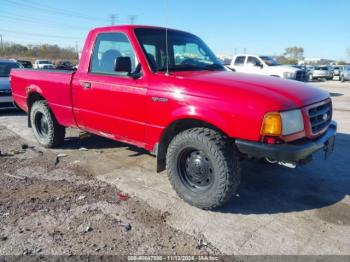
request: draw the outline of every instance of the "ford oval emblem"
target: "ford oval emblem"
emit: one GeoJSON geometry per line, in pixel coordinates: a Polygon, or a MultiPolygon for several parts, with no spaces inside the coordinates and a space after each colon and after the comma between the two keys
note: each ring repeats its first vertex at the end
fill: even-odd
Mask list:
{"type": "Polygon", "coordinates": [[[328,118],[328,114],[326,112],[322,117],[322,118],[325,122],[328,118]]]}

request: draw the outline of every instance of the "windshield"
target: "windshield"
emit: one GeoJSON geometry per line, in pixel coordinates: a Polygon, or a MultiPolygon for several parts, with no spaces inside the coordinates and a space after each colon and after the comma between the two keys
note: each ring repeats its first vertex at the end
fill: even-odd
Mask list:
{"type": "Polygon", "coordinates": [[[19,65],[16,63],[0,63],[0,77],[9,77],[10,72],[12,68],[19,68],[19,65]]]}
{"type": "Polygon", "coordinates": [[[52,62],[50,61],[44,60],[46,61],[42,60],[44,61],[39,61],[39,64],[52,64],[52,62]]]}
{"type": "Polygon", "coordinates": [[[260,56],[261,59],[269,66],[275,66],[280,65],[274,58],[267,56],[260,56]]]}
{"type": "MultiPolygon", "coordinates": [[[[169,71],[186,71],[209,70],[225,70],[224,67],[209,48],[205,44],[201,39],[191,34],[173,30],[168,30],[168,51],[169,59],[168,63],[169,71]]],[[[166,51],[166,29],[161,29],[139,28],[134,30],[147,57],[149,64],[153,71],[166,71],[167,52],[166,51]]]]}

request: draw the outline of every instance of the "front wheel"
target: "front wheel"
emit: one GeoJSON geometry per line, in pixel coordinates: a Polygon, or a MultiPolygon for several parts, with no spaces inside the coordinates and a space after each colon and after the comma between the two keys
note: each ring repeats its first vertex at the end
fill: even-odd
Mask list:
{"type": "Polygon", "coordinates": [[[31,109],[30,114],[31,125],[33,129],[34,134],[39,143],[43,146],[47,148],[52,148],[56,147],[60,145],[64,142],[65,133],[65,129],[63,126],[59,125],[51,110],[50,110],[46,101],[41,100],[34,103],[31,109]]]}
{"type": "Polygon", "coordinates": [[[188,203],[199,208],[207,210],[212,210],[225,204],[237,190],[240,183],[240,170],[239,153],[232,143],[224,136],[218,132],[207,128],[194,128],[182,132],[175,137],[170,144],[167,153],[167,167],[169,180],[172,186],[179,196],[188,203]]]}

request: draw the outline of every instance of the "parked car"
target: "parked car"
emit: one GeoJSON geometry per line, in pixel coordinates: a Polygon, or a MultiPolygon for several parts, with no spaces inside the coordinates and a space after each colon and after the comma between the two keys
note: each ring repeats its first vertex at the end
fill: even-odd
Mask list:
{"type": "Polygon", "coordinates": [[[53,63],[49,60],[36,60],[33,66],[34,69],[54,69],[54,67],[53,63]]]}
{"type": "Polygon", "coordinates": [[[69,61],[59,61],[56,66],[56,69],[63,70],[75,70],[74,67],[76,66],[69,61]]]}
{"type": "Polygon", "coordinates": [[[88,35],[77,72],[59,71],[13,70],[11,74],[11,84],[15,101],[28,115],[28,120],[39,143],[48,148],[60,146],[64,141],[66,127],[75,127],[107,138],[125,142],[148,150],[157,157],[157,172],[167,169],[170,182],[179,196],[190,204],[203,209],[214,209],[226,203],[239,187],[241,159],[262,158],[289,167],[308,163],[316,151],[323,150],[327,158],[333,152],[337,124],[332,119],[332,103],[329,93],[297,81],[287,81],[280,78],[229,72],[218,60],[212,51],[195,35],[180,31],[161,28],[141,26],[117,26],[93,29],[88,35]]]}
{"type": "Polygon", "coordinates": [[[310,80],[321,79],[332,80],[334,76],[333,73],[332,69],[330,66],[324,65],[326,66],[314,66],[309,77],[310,80]]]}
{"type": "Polygon", "coordinates": [[[333,66],[333,75],[336,76],[340,76],[341,66],[333,66]]]}
{"type": "Polygon", "coordinates": [[[302,81],[308,81],[306,71],[301,69],[296,68],[292,66],[284,65],[280,65],[274,58],[267,56],[245,55],[236,55],[232,60],[230,67],[233,71],[245,73],[265,75],[283,78],[286,79],[290,79],[302,81]]]}
{"type": "Polygon", "coordinates": [[[20,68],[19,64],[10,60],[0,60],[0,110],[3,109],[10,109],[15,107],[13,102],[11,88],[10,89],[10,84],[9,77],[11,69],[16,68],[20,68]]]}
{"type": "Polygon", "coordinates": [[[339,80],[343,82],[348,81],[350,80],[350,66],[344,66],[340,72],[339,80]]]}
{"type": "Polygon", "coordinates": [[[305,65],[293,65],[293,67],[303,70],[306,72],[306,77],[304,77],[308,80],[310,79],[310,75],[312,72],[312,68],[309,67],[305,65]]]}
{"type": "Polygon", "coordinates": [[[32,65],[31,61],[23,60],[17,60],[17,62],[21,64],[24,68],[33,68],[33,63],[32,65]]]}

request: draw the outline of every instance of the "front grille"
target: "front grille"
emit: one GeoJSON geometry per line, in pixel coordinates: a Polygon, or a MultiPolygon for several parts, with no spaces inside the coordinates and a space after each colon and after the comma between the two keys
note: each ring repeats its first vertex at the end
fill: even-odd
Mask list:
{"type": "Polygon", "coordinates": [[[296,80],[301,81],[305,81],[307,80],[307,76],[306,71],[302,70],[300,70],[296,72],[296,80]]]}
{"type": "Polygon", "coordinates": [[[329,103],[314,107],[310,109],[309,110],[309,117],[313,134],[316,134],[325,128],[330,124],[332,116],[332,105],[330,101],[329,103]]]}

